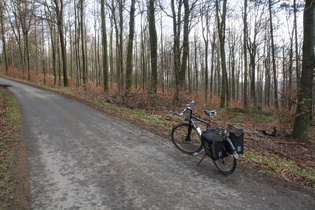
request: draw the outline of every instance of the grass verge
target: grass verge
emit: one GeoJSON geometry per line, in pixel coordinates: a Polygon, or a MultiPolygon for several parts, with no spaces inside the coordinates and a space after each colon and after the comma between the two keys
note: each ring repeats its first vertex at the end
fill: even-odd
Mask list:
{"type": "Polygon", "coordinates": [[[28,209],[27,197],[28,193],[27,179],[25,149],[22,140],[22,134],[20,113],[18,103],[12,94],[7,90],[0,87],[0,209],[28,209]]]}
{"type": "Polygon", "coordinates": [[[264,174],[277,176],[283,178],[289,182],[293,182],[302,186],[315,190],[315,168],[309,167],[301,166],[299,162],[292,160],[288,158],[279,156],[279,155],[266,150],[258,150],[248,149],[244,156],[244,160],[257,169],[259,173],[264,174]]]}

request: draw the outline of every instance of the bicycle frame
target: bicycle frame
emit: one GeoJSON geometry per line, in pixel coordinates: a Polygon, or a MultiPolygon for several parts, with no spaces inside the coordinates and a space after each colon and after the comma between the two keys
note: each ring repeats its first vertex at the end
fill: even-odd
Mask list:
{"type": "MultiPolygon", "coordinates": [[[[211,123],[195,116],[192,114],[193,110],[189,108],[188,110],[190,111],[190,115],[189,113],[190,118],[188,119],[190,126],[191,124],[193,128],[196,129],[197,129],[197,127],[193,120],[194,119],[207,125],[207,130],[211,125],[211,123]]],[[[200,138],[201,138],[201,134],[200,136],[199,132],[197,132],[199,137],[200,138]]],[[[191,131],[190,129],[189,133],[189,135],[191,131]]]]}

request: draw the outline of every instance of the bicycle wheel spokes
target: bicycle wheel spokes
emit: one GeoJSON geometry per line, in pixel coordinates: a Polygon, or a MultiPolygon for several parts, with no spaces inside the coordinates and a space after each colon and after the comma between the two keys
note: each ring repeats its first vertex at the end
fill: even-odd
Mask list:
{"type": "Polygon", "coordinates": [[[233,173],[236,167],[237,162],[236,161],[236,160],[232,154],[227,153],[227,156],[216,160],[213,159],[213,162],[216,168],[222,173],[227,175],[233,173]]]}
{"type": "Polygon", "coordinates": [[[173,143],[178,149],[184,153],[188,154],[192,154],[196,152],[198,152],[202,149],[202,145],[198,135],[196,131],[190,127],[191,126],[187,123],[183,123],[174,127],[171,134],[173,143]]]}

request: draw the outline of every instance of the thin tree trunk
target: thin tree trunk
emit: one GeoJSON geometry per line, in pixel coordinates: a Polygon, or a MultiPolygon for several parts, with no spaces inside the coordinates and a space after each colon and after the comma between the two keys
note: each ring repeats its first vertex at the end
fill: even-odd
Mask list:
{"type": "Polygon", "coordinates": [[[209,24],[209,20],[210,18],[207,13],[210,11],[206,10],[204,16],[205,14],[205,19],[204,21],[202,20],[201,22],[203,23],[205,21],[205,25],[204,27],[202,23],[202,27],[202,33],[205,45],[205,90],[204,88],[205,94],[205,101],[207,104],[208,99],[209,83],[209,69],[208,65],[209,49],[209,33],[210,35],[209,29],[210,25],[209,24]]]}
{"type": "Polygon", "coordinates": [[[211,102],[213,94],[215,93],[215,90],[213,89],[214,79],[214,72],[215,74],[214,70],[215,66],[214,67],[215,63],[215,53],[216,43],[215,45],[216,41],[216,34],[217,33],[213,32],[213,37],[211,43],[211,70],[209,71],[211,71],[210,75],[211,73],[210,80],[210,89],[211,93],[210,98],[210,102],[211,102]]]}
{"type": "Polygon", "coordinates": [[[54,0],[55,4],[56,13],[57,19],[57,23],[60,39],[60,44],[62,57],[63,63],[62,61],[63,69],[63,73],[64,85],[65,87],[68,86],[68,82],[67,65],[67,61],[66,46],[64,38],[63,18],[63,9],[64,3],[63,5],[63,0],[54,0]]]}
{"type": "Polygon", "coordinates": [[[54,78],[54,86],[56,85],[57,81],[56,64],[56,43],[55,39],[56,31],[55,33],[55,28],[51,23],[50,30],[51,41],[52,55],[52,67],[54,78]]]}
{"type": "Polygon", "coordinates": [[[182,60],[180,69],[179,80],[181,88],[182,90],[183,88],[184,83],[185,85],[186,72],[188,60],[189,50],[189,15],[190,13],[189,8],[189,4],[188,0],[183,0],[184,6],[184,17],[183,36],[183,45],[182,60]]]}
{"type": "Polygon", "coordinates": [[[110,89],[109,88],[108,82],[109,84],[108,75],[108,61],[107,46],[107,42],[106,27],[105,10],[105,0],[101,0],[101,18],[102,36],[103,56],[102,58],[103,62],[102,66],[103,70],[103,80],[104,92],[106,92],[110,89]]]}
{"type": "Polygon", "coordinates": [[[4,14],[5,6],[3,1],[1,1],[0,4],[0,16],[1,32],[3,48],[3,52],[5,64],[5,71],[7,75],[8,73],[8,64],[7,51],[5,35],[5,16],[4,14]]]}
{"type": "Polygon", "coordinates": [[[124,73],[123,56],[123,28],[124,24],[123,17],[123,11],[124,9],[123,0],[119,0],[119,30],[116,31],[118,31],[119,39],[118,52],[118,56],[119,62],[118,62],[120,74],[119,81],[119,87],[120,93],[124,91],[124,83],[125,77],[124,73]]]}
{"type": "Polygon", "coordinates": [[[244,18],[243,16],[244,22],[243,37],[243,41],[244,59],[244,77],[243,98],[244,108],[246,109],[248,106],[248,91],[247,93],[248,85],[248,72],[247,55],[247,45],[246,47],[248,31],[247,26],[247,9],[248,1],[246,0],[244,0],[244,18]]]}
{"type": "Polygon", "coordinates": [[[299,61],[299,47],[297,27],[297,7],[296,0],[294,0],[294,26],[295,48],[295,56],[296,70],[296,74],[297,86],[299,87],[300,78],[299,61]]]}
{"type": "Polygon", "coordinates": [[[175,81],[176,91],[174,97],[174,99],[175,103],[179,102],[180,98],[180,68],[181,64],[180,59],[180,26],[181,18],[180,14],[181,14],[182,3],[181,2],[178,6],[178,11],[176,15],[175,6],[175,0],[171,0],[171,4],[173,25],[174,45],[173,49],[174,51],[174,63],[175,77],[175,81]],[[178,13],[178,18],[177,16],[178,13]]]}
{"type": "Polygon", "coordinates": [[[130,12],[129,31],[129,37],[127,51],[127,55],[126,74],[126,93],[127,95],[130,91],[132,84],[132,80],[133,62],[133,51],[134,35],[135,31],[134,33],[135,17],[135,0],[133,0],[131,1],[130,12]]]}
{"type": "Polygon", "coordinates": [[[81,40],[81,44],[82,62],[82,69],[83,83],[84,89],[88,88],[86,87],[88,79],[87,72],[86,62],[85,51],[85,42],[84,25],[84,0],[80,0],[80,26],[81,40]]]}
{"type": "Polygon", "coordinates": [[[275,48],[274,39],[273,26],[272,9],[272,0],[269,0],[269,13],[270,31],[271,47],[272,59],[273,77],[274,86],[274,90],[275,106],[277,110],[279,108],[278,95],[278,90],[277,73],[276,65],[275,48]]]}
{"type": "Polygon", "coordinates": [[[148,7],[149,15],[149,26],[150,40],[151,60],[151,89],[154,94],[158,93],[157,92],[158,82],[157,63],[157,33],[155,23],[155,0],[150,0],[149,3],[149,9],[148,7]]]}

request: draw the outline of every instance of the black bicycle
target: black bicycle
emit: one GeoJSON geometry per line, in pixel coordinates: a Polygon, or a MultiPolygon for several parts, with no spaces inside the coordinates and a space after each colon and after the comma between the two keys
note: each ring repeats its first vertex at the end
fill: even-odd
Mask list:
{"type": "Polygon", "coordinates": [[[230,138],[229,137],[229,132],[225,129],[216,129],[212,126],[214,122],[213,118],[216,116],[217,112],[214,110],[210,111],[205,109],[204,112],[209,118],[209,120],[204,120],[194,115],[191,106],[195,102],[190,99],[185,99],[191,102],[185,106],[180,113],[174,112],[177,116],[183,116],[186,111],[189,111],[189,118],[184,120],[188,122],[181,123],[173,127],[171,134],[172,141],[176,147],[183,153],[196,156],[205,151],[205,156],[199,161],[198,166],[207,154],[212,160],[215,166],[221,173],[225,174],[229,174],[233,173],[236,167],[237,163],[238,156],[237,151],[230,138]],[[207,132],[217,133],[217,136],[221,138],[222,151],[218,151],[216,155],[216,151],[212,149],[215,145],[215,142],[208,143],[202,136],[207,132]],[[194,120],[202,123],[206,125],[206,131],[202,132],[200,128],[195,124],[194,120]]]}

